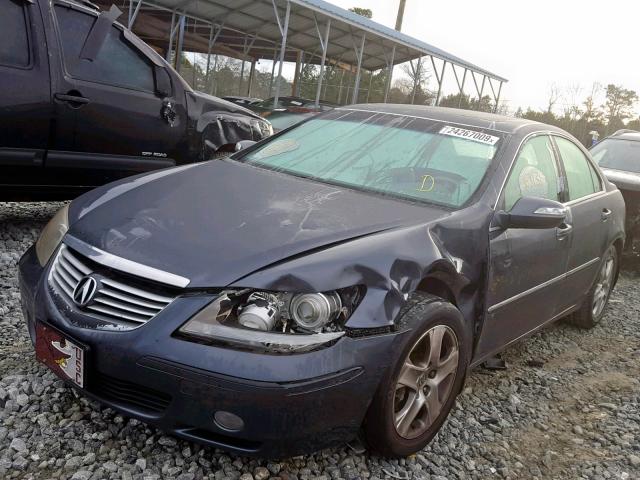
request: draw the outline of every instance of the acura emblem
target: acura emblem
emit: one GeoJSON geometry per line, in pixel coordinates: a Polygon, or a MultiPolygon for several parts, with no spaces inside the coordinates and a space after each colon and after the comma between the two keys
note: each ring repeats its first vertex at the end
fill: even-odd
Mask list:
{"type": "Polygon", "coordinates": [[[73,300],[76,305],[80,307],[84,307],[88,305],[93,299],[97,291],[98,287],[98,282],[94,277],[90,276],[84,276],[79,282],[76,286],[73,292],[73,300]]]}

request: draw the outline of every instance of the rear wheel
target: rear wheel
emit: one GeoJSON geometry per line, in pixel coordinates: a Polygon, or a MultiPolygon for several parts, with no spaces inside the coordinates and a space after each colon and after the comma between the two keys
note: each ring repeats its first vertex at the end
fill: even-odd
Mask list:
{"type": "Polygon", "coordinates": [[[461,313],[448,302],[430,295],[418,294],[412,301],[402,320],[413,329],[406,337],[402,350],[396,357],[393,366],[383,379],[365,419],[364,430],[368,444],[376,451],[383,455],[392,457],[409,455],[425,447],[439,430],[452,407],[464,381],[470,353],[470,346],[461,313]]]}
{"type": "Polygon", "coordinates": [[[591,328],[598,324],[602,318],[612,290],[618,265],[618,259],[617,250],[613,244],[606,251],[603,256],[597,276],[593,285],[580,309],[569,318],[569,322],[581,328],[591,328]]]}

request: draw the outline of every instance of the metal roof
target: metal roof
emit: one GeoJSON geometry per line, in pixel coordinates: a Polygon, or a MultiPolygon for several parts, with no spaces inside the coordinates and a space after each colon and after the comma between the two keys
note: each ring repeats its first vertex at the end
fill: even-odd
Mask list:
{"type": "MultiPolygon", "coordinates": [[[[299,51],[305,51],[305,62],[318,63],[322,52],[319,36],[324,35],[327,19],[332,19],[327,51],[327,61],[353,65],[358,63],[356,50],[360,47],[363,33],[365,37],[362,67],[372,71],[387,67],[391,59],[391,51],[395,46],[394,65],[429,55],[504,83],[506,79],[427,43],[322,0],[290,0],[290,14],[285,61],[295,61],[299,51]]],[[[160,7],[171,17],[171,11],[202,21],[198,27],[198,21],[193,27],[203,29],[196,32],[204,37],[208,22],[222,27],[216,41],[214,51],[221,47],[237,50],[241,57],[272,59],[280,46],[282,38],[279,23],[283,23],[284,13],[287,0],[143,0],[142,4],[160,7]],[[276,20],[275,6],[280,19],[276,20]]],[[[153,15],[152,11],[145,8],[141,13],[153,15]]],[[[139,24],[133,29],[137,30],[143,26],[139,24]]]]}

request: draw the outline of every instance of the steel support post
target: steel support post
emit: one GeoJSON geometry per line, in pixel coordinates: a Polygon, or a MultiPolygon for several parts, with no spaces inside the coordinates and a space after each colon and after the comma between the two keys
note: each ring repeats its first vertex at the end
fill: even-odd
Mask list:
{"type": "Polygon", "coordinates": [[[247,96],[250,97],[252,96],[252,90],[254,78],[255,77],[256,61],[254,58],[251,63],[247,91],[247,96]]]}
{"type": "Polygon", "coordinates": [[[326,57],[328,47],[328,43],[331,25],[331,20],[330,17],[327,21],[325,32],[324,39],[320,36],[320,32],[316,21],[316,26],[318,33],[322,49],[322,54],[320,66],[320,70],[318,80],[315,102],[316,108],[318,108],[321,94],[321,90],[324,76],[326,57]]]}
{"type": "Polygon", "coordinates": [[[285,54],[290,13],[290,2],[286,0],[286,7],[284,25],[280,26],[280,21],[279,14],[276,7],[275,0],[273,0],[274,8],[278,22],[279,27],[281,32],[282,40],[279,59],[278,76],[276,79],[274,101],[273,105],[276,109],[280,95],[281,78],[285,54]]]}
{"type": "Polygon", "coordinates": [[[171,55],[173,47],[173,44],[175,32],[175,19],[176,15],[175,12],[172,12],[171,25],[170,29],[169,42],[167,50],[165,57],[166,62],[171,62],[171,55]]]}
{"type": "Polygon", "coordinates": [[[268,96],[272,95],[274,79],[276,62],[277,56],[277,51],[278,50],[274,49],[274,54],[272,64],[271,74],[269,86],[269,91],[268,96]]]}
{"type": "Polygon", "coordinates": [[[358,60],[356,76],[354,84],[354,88],[352,98],[352,104],[357,103],[358,99],[360,81],[361,73],[361,68],[364,50],[365,40],[366,36],[364,31],[362,37],[361,43],[359,51],[356,48],[356,53],[358,60]]]}
{"type": "Polygon", "coordinates": [[[142,4],[142,0],[138,0],[138,2],[133,13],[131,12],[133,1],[134,0],[130,0],[129,15],[128,24],[128,28],[131,30],[136,19],[142,4]]]}
{"type": "Polygon", "coordinates": [[[299,50],[296,55],[296,61],[294,71],[294,76],[292,86],[292,94],[297,97],[299,90],[299,83],[301,74],[303,59],[303,51],[299,50]]]}
{"type": "Polygon", "coordinates": [[[498,109],[498,104],[501,92],[502,85],[503,81],[500,81],[499,87],[497,95],[496,95],[493,83],[489,77],[489,84],[494,98],[495,104],[493,109],[493,113],[496,113],[498,109]]]}
{"type": "Polygon", "coordinates": [[[391,84],[392,77],[394,66],[396,48],[395,44],[392,49],[390,63],[389,61],[387,66],[388,70],[385,84],[384,103],[387,103],[388,99],[388,96],[391,84]]]}
{"type": "Polygon", "coordinates": [[[439,105],[442,89],[442,85],[446,66],[448,62],[443,60],[443,64],[442,69],[439,76],[438,73],[433,56],[430,56],[434,72],[436,76],[438,83],[438,88],[437,95],[435,101],[435,106],[439,105]]]}
{"type": "Polygon", "coordinates": [[[341,73],[339,88],[337,102],[338,105],[341,105],[342,98],[343,84],[344,77],[345,73],[345,69],[342,69],[342,75],[341,73]]]}
{"type": "Polygon", "coordinates": [[[186,18],[184,15],[181,15],[179,21],[178,41],[176,50],[175,61],[175,70],[179,73],[181,69],[181,60],[183,47],[185,26],[186,18]]]}
{"type": "MultiPolygon", "coordinates": [[[[412,61],[409,62],[411,70],[413,74],[414,78],[412,90],[411,103],[413,105],[415,101],[415,97],[419,79],[420,72],[422,67],[422,56],[417,61],[417,65],[415,68],[412,61]]],[[[437,77],[437,72],[436,75],[437,77]]]]}
{"type": "Polygon", "coordinates": [[[461,100],[464,93],[464,87],[466,79],[467,72],[467,68],[464,69],[464,75],[463,73],[462,83],[460,82],[458,74],[454,64],[452,64],[452,68],[456,82],[458,86],[459,90],[459,95],[458,108],[460,108],[461,104],[461,100]]]}
{"type": "Polygon", "coordinates": [[[244,78],[245,60],[243,57],[242,61],[241,66],[239,83],[238,88],[238,95],[242,95],[243,87],[242,89],[244,78]]]}

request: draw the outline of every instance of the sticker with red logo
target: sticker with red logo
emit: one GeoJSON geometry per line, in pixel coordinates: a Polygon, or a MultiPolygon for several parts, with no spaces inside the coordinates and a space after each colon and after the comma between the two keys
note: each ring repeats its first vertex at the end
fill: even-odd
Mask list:
{"type": "Polygon", "coordinates": [[[36,340],[35,344],[36,358],[47,366],[60,377],[65,380],[70,380],[80,387],[84,388],[84,374],[85,348],[75,343],[56,330],[41,323],[36,323],[36,340]]]}

